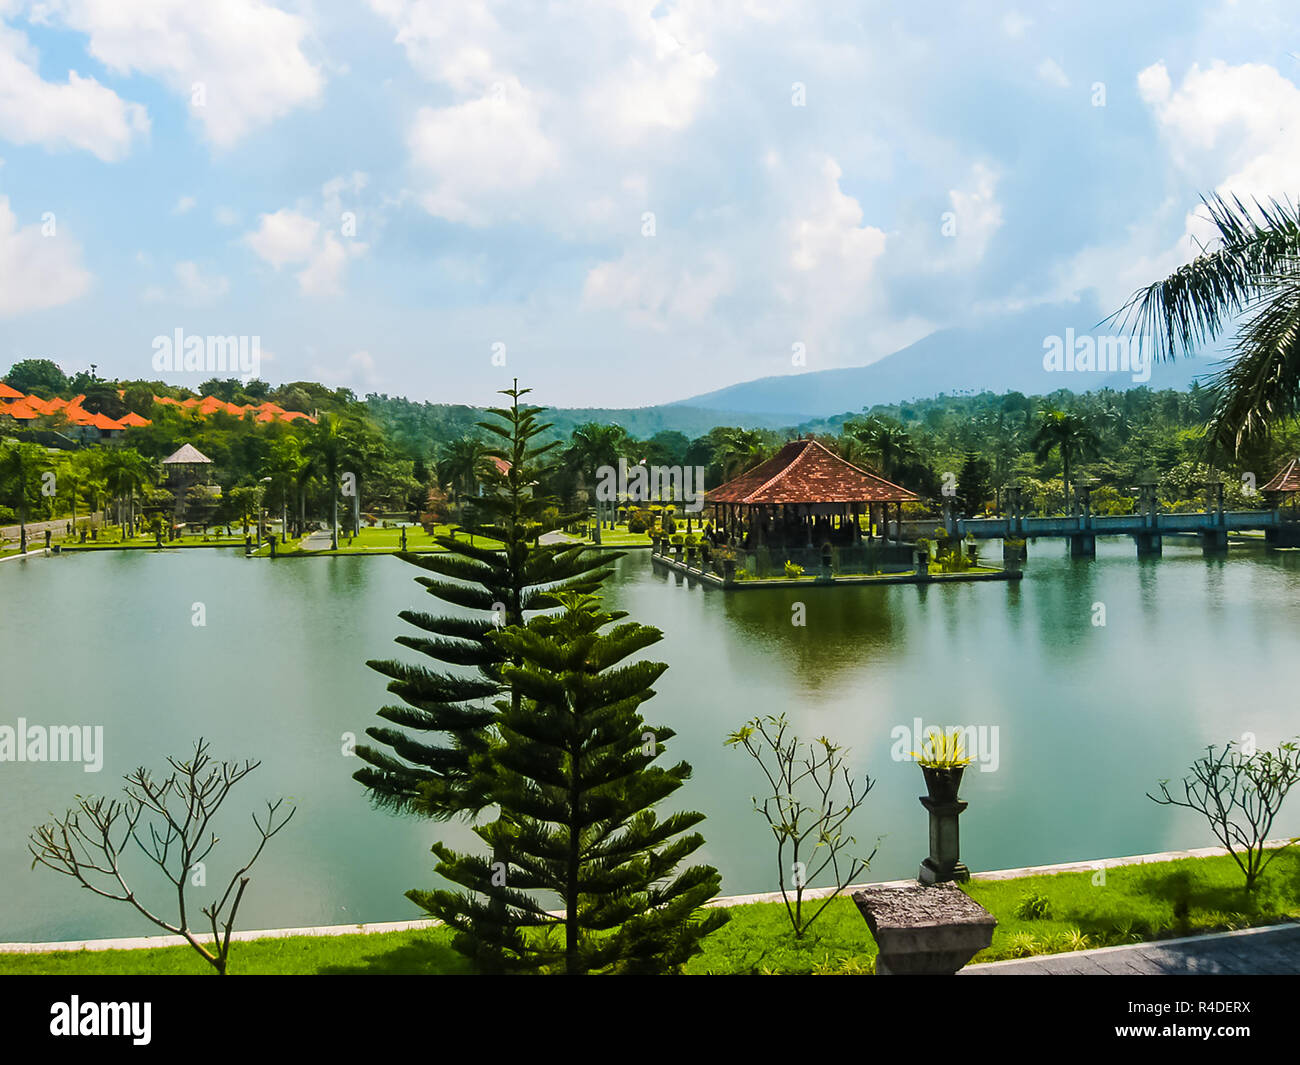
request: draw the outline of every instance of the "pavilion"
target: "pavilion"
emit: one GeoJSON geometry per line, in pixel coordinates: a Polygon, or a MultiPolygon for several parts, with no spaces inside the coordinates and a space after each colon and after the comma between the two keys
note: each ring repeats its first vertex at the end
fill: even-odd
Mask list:
{"type": "Polygon", "coordinates": [[[1286,465],[1266,484],[1260,490],[1265,493],[1275,492],[1282,496],[1293,496],[1300,491],[1300,456],[1293,459],[1286,465]]]}
{"type": "Polygon", "coordinates": [[[162,460],[166,484],[174,497],[173,522],[174,528],[190,520],[190,510],[195,509],[206,512],[211,510],[219,498],[219,490],[202,490],[196,494],[202,499],[191,498],[191,493],[207,475],[205,468],[213,465],[213,461],[192,445],[187,443],[162,460]]]}
{"type": "Polygon", "coordinates": [[[813,438],[787,442],[775,456],[707,493],[705,504],[712,509],[715,538],[720,532],[730,544],[745,548],[820,549],[827,544],[837,547],[856,547],[871,539],[878,525],[882,539],[887,538],[891,505],[894,509],[894,540],[900,539],[902,503],[919,500],[916,494],[843,459],[813,438]]]}

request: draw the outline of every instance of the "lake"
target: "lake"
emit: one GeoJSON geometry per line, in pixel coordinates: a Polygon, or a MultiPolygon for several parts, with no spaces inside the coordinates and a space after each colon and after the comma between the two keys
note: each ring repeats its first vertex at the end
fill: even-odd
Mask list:
{"type": "MultiPolygon", "coordinates": [[[[725,894],[776,890],[775,846],[751,799],[765,782],[747,754],[723,746],[724,737],[754,715],[786,713],[801,737],[827,736],[850,749],[851,766],[877,782],[852,824],[864,854],[882,837],[867,880],[913,876],[928,847],[920,770],[891,756],[915,724],[984,728],[986,768],[971,766],[963,783],[962,856],[972,871],[1213,845],[1199,815],[1156,805],[1143,795],[1164,778],[1179,778],[1207,745],[1253,733],[1262,746],[1300,733],[1291,668],[1300,631],[1300,554],[1234,547],[1227,559],[1204,560],[1197,546],[1166,541],[1164,558],[1139,561],[1129,540],[1099,538],[1096,561],[1069,560],[1065,542],[1031,541],[1025,579],[1018,583],[778,589],[723,593],[653,570],[646,551],[622,558],[606,601],[666,633],[651,655],[671,664],[643,714],[677,731],[666,756],[691,761],[695,776],[674,798],[706,814],[702,858],[721,869],[725,894]],[[801,602],[806,624],[791,624],[801,602]]],[[[0,763],[0,941],[72,939],[157,932],[127,906],[102,900],[46,868],[31,869],[26,834],[81,793],[117,793],[122,775],[141,764],[157,771],[204,735],[218,758],[261,758],[262,766],[231,792],[200,903],[222,890],[249,837],[248,817],[268,797],[291,796],[299,811],[255,866],[237,926],[247,928],[384,921],[422,916],[402,892],[433,885],[431,841],[465,845],[474,839],[466,826],[401,818],[371,808],[350,775],[359,763],[344,753],[346,733],[360,737],[389,697],[366,659],[417,656],[394,644],[401,609],[441,609],[412,579],[420,571],[392,557],[252,560],[227,550],[83,553],[0,565],[0,725],[90,725],[104,728],[103,771],[65,763],[0,763]]],[[[1294,797],[1272,834],[1300,833],[1300,797],[1294,797]]],[[[142,895],[164,904],[158,878],[138,879],[142,895]]]]}

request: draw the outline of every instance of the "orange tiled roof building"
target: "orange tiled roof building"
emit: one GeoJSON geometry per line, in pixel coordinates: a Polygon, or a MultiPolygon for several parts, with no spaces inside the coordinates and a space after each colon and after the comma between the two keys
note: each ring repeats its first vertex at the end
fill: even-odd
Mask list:
{"type": "MultiPolygon", "coordinates": [[[[151,425],[151,420],[131,411],[119,420],[85,410],[81,405],[85,398],[84,394],[68,399],[55,398],[47,400],[35,395],[26,395],[0,381],[0,416],[9,416],[22,423],[32,423],[37,419],[61,414],[74,427],[96,430],[101,439],[117,435],[129,428],[151,425]]],[[[213,396],[180,400],[154,395],[154,403],[181,407],[204,417],[221,412],[240,418],[250,414],[259,424],[277,421],[295,422],[302,420],[315,424],[317,419],[298,411],[290,411],[270,401],[259,404],[239,405],[223,401],[213,396]]]]}
{"type": "Polygon", "coordinates": [[[901,520],[901,503],[919,499],[915,493],[846,461],[813,438],[788,442],[772,458],[707,493],[705,503],[712,510],[714,527],[733,541],[747,546],[818,547],[824,544],[855,545],[871,535],[873,523],[886,528],[891,506],[895,508],[896,520],[901,520]]]}

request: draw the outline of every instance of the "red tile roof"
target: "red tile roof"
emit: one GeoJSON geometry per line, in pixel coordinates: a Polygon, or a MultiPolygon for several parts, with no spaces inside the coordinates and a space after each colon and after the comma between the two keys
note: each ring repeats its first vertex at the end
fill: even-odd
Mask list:
{"type": "Polygon", "coordinates": [[[1260,491],[1277,491],[1287,493],[1300,492],[1300,457],[1297,457],[1280,470],[1260,491]]]}
{"type": "Polygon", "coordinates": [[[790,441],[774,456],[753,469],[707,493],[706,503],[768,504],[886,502],[917,500],[915,493],[859,468],[836,455],[815,439],[790,441]]]}
{"type": "Polygon", "coordinates": [[[9,386],[4,382],[0,380],[0,399],[14,399],[21,398],[24,394],[9,386]]]}
{"type": "Polygon", "coordinates": [[[0,413],[4,414],[19,420],[31,420],[39,417],[43,414],[31,406],[26,396],[0,407],[0,413]]]}

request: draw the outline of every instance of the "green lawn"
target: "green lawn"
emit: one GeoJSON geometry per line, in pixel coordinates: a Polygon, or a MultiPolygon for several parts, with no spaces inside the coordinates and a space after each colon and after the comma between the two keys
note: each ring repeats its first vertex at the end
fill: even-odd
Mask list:
{"type": "MultiPolygon", "coordinates": [[[[1227,856],[1107,869],[1104,884],[1093,884],[1094,872],[1045,875],[1002,881],[972,881],[967,892],[999,919],[992,946],[974,960],[980,962],[1234,929],[1300,919],[1300,853],[1288,851],[1277,857],[1254,897],[1246,896],[1237,866],[1227,856]]],[[[872,971],[876,948],[867,926],[850,899],[842,897],[831,902],[802,940],[794,940],[782,902],[731,907],[731,921],[705,941],[706,950],[686,966],[690,974],[850,974],[872,971]]],[[[468,973],[472,969],[449,947],[450,934],[443,928],[405,932],[270,939],[232,945],[231,973],[261,974],[372,973],[468,973]]],[[[127,951],[69,952],[38,955],[0,954],[0,974],[86,975],[132,973],[190,974],[206,972],[207,966],[187,947],[127,951]]]]}
{"type": "MultiPolygon", "coordinates": [[[[401,528],[362,528],[356,537],[350,539],[340,533],[338,550],[300,550],[301,540],[293,541],[286,547],[279,547],[276,554],[280,557],[381,554],[401,551],[401,528]]],[[[419,526],[407,526],[407,551],[437,552],[445,550],[435,542],[434,537],[419,526]]],[[[455,528],[454,538],[477,547],[496,548],[501,546],[498,541],[476,534],[472,538],[462,530],[455,528]]],[[[436,526],[436,536],[453,535],[453,525],[436,526]]],[[[265,546],[256,554],[269,557],[269,546],[265,546]]]]}

